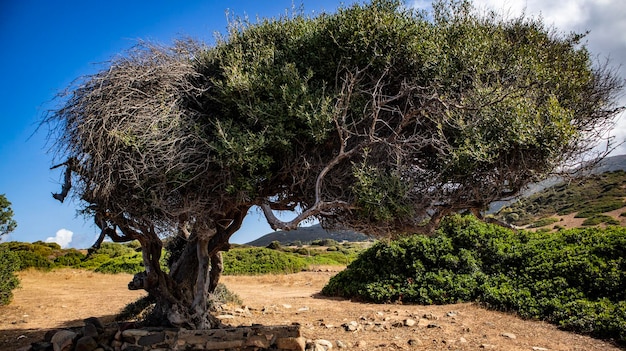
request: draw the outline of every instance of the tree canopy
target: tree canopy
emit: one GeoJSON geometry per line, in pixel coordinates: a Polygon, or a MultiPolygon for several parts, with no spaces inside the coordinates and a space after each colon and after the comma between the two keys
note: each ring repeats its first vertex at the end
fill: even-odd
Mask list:
{"type": "Polygon", "coordinates": [[[435,2],[432,14],[414,11],[393,0],[374,0],[367,4],[341,8],[336,13],[307,17],[299,14],[252,23],[234,18],[227,34],[210,47],[189,39],[168,47],[142,43],[109,63],[102,71],[82,78],[61,95],[62,105],[47,116],[55,151],[66,170],[63,190],[54,196],[62,201],[71,191],[85,203],[85,213],[93,215],[104,234],[117,241],[139,239],[143,248],[146,271],[136,284],[158,296],[170,323],[202,327],[216,323],[202,320],[209,281],[209,258],[228,247],[228,239],[240,226],[250,207],[259,206],[273,229],[290,230],[307,218],[316,218],[325,226],[351,227],[373,235],[434,231],[443,216],[467,209],[479,214],[490,202],[517,194],[523,187],[582,157],[606,134],[620,108],[614,104],[622,83],[607,65],[595,65],[577,33],[564,35],[533,18],[505,19],[493,13],[480,14],[466,1],[435,2]],[[164,236],[175,237],[170,274],[163,273],[158,266],[164,236]],[[277,210],[296,210],[293,221],[280,221],[273,213],[277,210]]]}
{"type": "Polygon", "coordinates": [[[4,194],[0,194],[0,236],[7,234],[11,232],[16,228],[17,222],[13,218],[14,213],[11,207],[11,201],[10,203],[4,194]]]}

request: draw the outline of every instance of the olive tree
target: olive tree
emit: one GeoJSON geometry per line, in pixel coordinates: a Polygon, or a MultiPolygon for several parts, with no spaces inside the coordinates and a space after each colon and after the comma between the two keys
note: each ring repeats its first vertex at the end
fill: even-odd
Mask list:
{"type": "Polygon", "coordinates": [[[62,191],[54,196],[62,202],[71,192],[83,202],[85,213],[94,217],[104,236],[116,241],[139,240],[146,268],[128,287],[145,289],[157,299],[157,322],[202,329],[219,325],[207,311],[207,295],[219,277],[219,251],[227,250],[229,237],[237,231],[251,208],[258,207],[275,230],[293,230],[303,221],[314,217],[325,227],[353,228],[377,236],[432,232],[444,215],[466,210],[479,214],[490,202],[517,194],[523,187],[583,158],[606,134],[620,110],[614,103],[622,84],[606,65],[595,65],[577,34],[564,35],[533,18],[504,19],[492,13],[478,14],[467,1],[437,2],[432,13],[415,12],[392,0],[375,0],[311,18],[297,15],[251,23],[234,19],[227,34],[210,47],[187,39],[169,47],[142,43],[111,62],[99,72],[81,79],[60,95],[61,105],[47,116],[59,166],[66,166],[62,191]],[[168,238],[168,273],[159,266],[164,239],[168,238]],[[274,213],[287,210],[295,211],[292,221],[280,220],[274,213]]]}

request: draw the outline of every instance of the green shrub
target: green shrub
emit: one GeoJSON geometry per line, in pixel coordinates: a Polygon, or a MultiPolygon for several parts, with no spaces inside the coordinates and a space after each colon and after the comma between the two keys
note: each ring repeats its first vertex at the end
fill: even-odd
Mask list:
{"type": "Polygon", "coordinates": [[[253,275],[274,273],[275,274],[299,272],[306,268],[307,264],[302,258],[296,255],[265,248],[243,248],[241,249],[233,249],[223,253],[224,265],[224,274],[231,275],[240,275],[249,274],[253,275]]]}
{"type": "Polygon", "coordinates": [[[131,243],[122,244],[118,243],[108,242],[103,242],[98,250],[95,251],[95,253],[109,256],[110,258],[114,258],[127,255],[131,255],[135,253],[137,248],[135,244],[131,242],[131,243]]]}
{"type": "Polygon", "coordinates": [[[546,217],[548,218],[543,218],[536,221],[532,223],[527,227],[529,228],[538,228],[542,227],[558,222],[559,220],[558,218],[550,217],[546,217]]]}
{"type": "Polygon", "coordinates": [[[585,219],[582,224],[584,226],[591,226],[601,224],[603,223],[609,225],[619,225],[620,223],[619,221],[607,215],[595,214],[590,217],[585,219]]]}
{"type": "Polygon", "coordinates": [[[13,296],[12,291],[19,286],[19,282],[18,278],[14,273],[19,270],[20,266],[19,259],[16,254],[4,247],[0,247],[0,305],[5,305],[9,304],[13,296]]]}
{"type": "Polygon", "coordinates": [[[554,233],[522,231],[517,233],[467,217],[454,216],[443,221],[440,229],[434,237],[414,236],[390,242],[380,242],[364,252],[344,270],[331,279],[321,292],[326,295],[341,296],[377,302],[401,301],[428,304],[437,304],[467,301],[478,301],[491,308],[515,312],[525,318],[535,318],[552,322],[566,329],[599,337],[613,338],[626,344],[625,302],[626,298],[626,228],[617,227],[564,230],[554,233]]]}
{"type": "Polygon", "coordinates": [[[615,210],[624,207],[624,202],[620,199],[608,199],[602,198],[597,200],[587,203],[584,209],[575,215],[576,218],[588,218],[593,216],[599,214],[615,210]]]}
{"type": "Polygon", "coordinates": [[[133,253],[120,256],[110,259],[103,263],[95,269],[95,272],[114,274],[119,273],[124,273],[135,274],[144,271],[142,255],[139,253],[133,251],[133,253]]]}
{"type": "Polygon", "coordinates": [[[59,266],[74,267],[79,266],[85,257],[85,255],[78,251],[79,250],[71,249],[67,250],[65,254],[56,258],[54,262],[55,266],[59,266]]]}

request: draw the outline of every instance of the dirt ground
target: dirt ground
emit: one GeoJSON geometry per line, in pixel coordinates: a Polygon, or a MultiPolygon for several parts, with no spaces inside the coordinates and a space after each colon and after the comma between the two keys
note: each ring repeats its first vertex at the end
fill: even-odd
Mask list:
{"type": "MultiPolygon", "coordinates": [[[[333,343],[333,349],[339,349],[337,341],[348,350],[577,350],[584,351],[621,349],[608,342],[558,330],[555,326],[539,321],[526,321],[509,314],[486,310],[473,304],[463,304],[436,306],[406,305],[376,305],[320,296],[319,291],[334,273],[323,267],[320,272],[305,272],[289,275],[270,275],[255,277],[224,277],[223,282],[244,301],[242,306],[227,306],[219,317],[224,323],[235,326],[256,324],[277,325],[301,323],[304,337],[308,339],[324,339],[333,343]],[[354,322],[356,331],[345,331],[350,322],[354,322]]],[[[127,290],[126,285],[132,276],[123,274],[108,275],[76,270],[58,270],[51,272],[28,271],[20,273],[21,287],[15,291],[15,297],[10,305],[0,307],[0,350],[13,350],[43,338],[44,332],[50,329],[81,325],[84,318],[95,316],[110,323],[116,314],[128,303],[142,296],[141,292],[127,290]]]]}

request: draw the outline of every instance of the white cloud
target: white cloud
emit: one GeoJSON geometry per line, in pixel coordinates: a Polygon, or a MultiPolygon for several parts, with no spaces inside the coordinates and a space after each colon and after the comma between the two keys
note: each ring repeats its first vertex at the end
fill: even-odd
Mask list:
{"type": "Polygon", "coordinates": [[[47,242],[54,242],[58,244],[63,248],[67,248],[72,240],[73,234],[73,232],[66,229],[61,229],[56,232],[56,236],[54,237],[49,237],[44,241],[47,242]]]}

